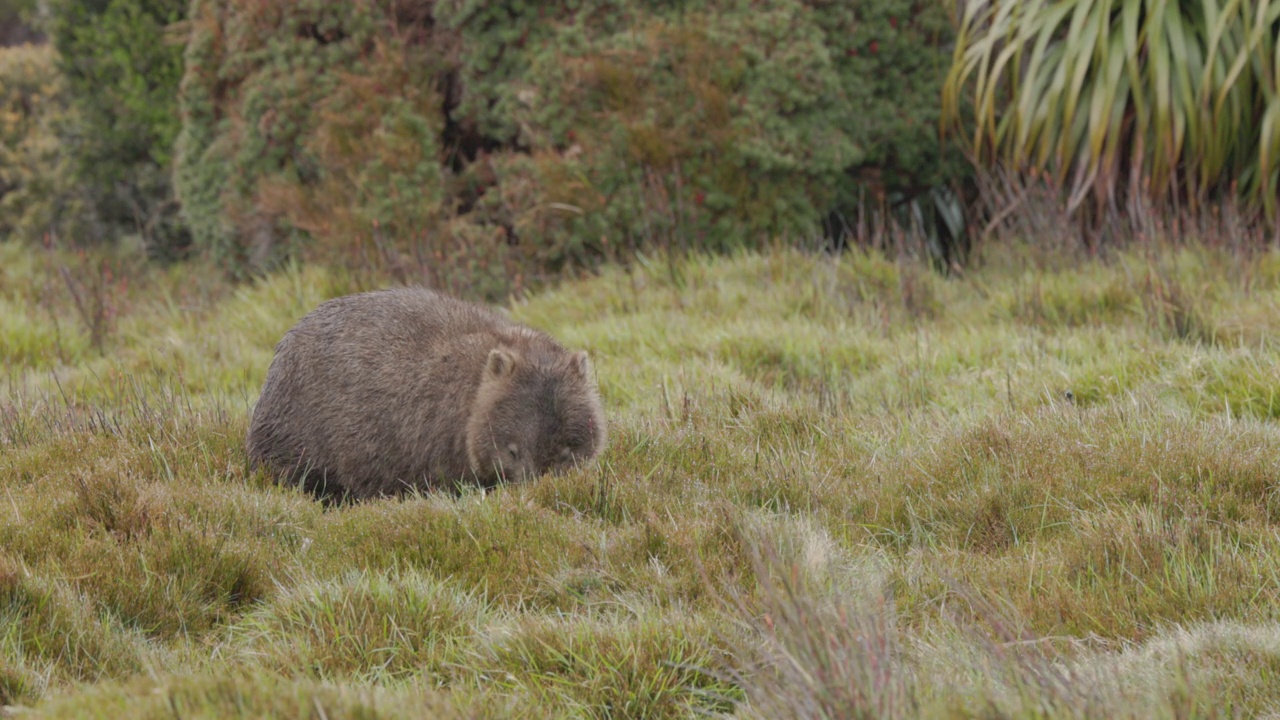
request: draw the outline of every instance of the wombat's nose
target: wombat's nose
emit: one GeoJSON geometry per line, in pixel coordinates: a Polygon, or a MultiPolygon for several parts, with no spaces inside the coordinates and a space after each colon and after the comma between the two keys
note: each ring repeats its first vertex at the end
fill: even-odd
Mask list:
{"type": "Polygon", "coordinates": [[[537,475],[536,470],[528,465],[520,464],[506,464],[500,467],[500,474],[505,481],[512,482],[524,482],[534,479],[537,475]]]}
{"type": "Polygon", "coordinates": [[[577,468],[579,464],[575,461],[569,461],[565,462],[561,462],[551,465],[548,470],[549,473],[556,476],[563,475],[577,468]]]}

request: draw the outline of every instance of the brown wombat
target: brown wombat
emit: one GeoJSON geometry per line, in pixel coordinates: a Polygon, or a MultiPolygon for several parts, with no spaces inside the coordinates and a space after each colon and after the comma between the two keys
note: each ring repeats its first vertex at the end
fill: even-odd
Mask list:
{"type": "Polygon", "coordinates": [[[414,487],[427,490],[467,480],[490,486],[501,480],[526,479],[597,457],[607,442],[601,402],[585,351],[570,352],[545,333],[511,322],[490,309],[421,288],[400,288],[358,294],[326,301],[298,322],[279,342],[248,430],[247,449],[252,466],[264,465],[282,481],[298,483],[320,496],[363,498],[391,494],[414,487]]]}

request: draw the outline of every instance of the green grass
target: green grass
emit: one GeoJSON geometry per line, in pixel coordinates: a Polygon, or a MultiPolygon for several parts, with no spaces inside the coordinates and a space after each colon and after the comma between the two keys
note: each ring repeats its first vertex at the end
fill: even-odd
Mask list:
{"type": "Polygon", "coordinates": [[[1238,256],[1192,248],[1082,262],[1002,246],[954,280],[854,252],[837,260],[785,251],[610,270],[512,304],[513,315],[593,353],[611,424],[611,445],[596,467],[482,494],[412,497],[330,508],[247,470],[242,444],[249,410],[281,333],[323,299],[366,287],[368,282],[316,268],[293,269],[248,286],[226,287],[197,265],[133,271],[127,284],[104,286],[112,311],[100,352],[61,279],[61,257],[0,246],[0,703],[52,717],[474,717],[684,717],[730,711],[746,717],[1208,717],[1280,713],[1280,345],[1280,257],[1238,256]]]}

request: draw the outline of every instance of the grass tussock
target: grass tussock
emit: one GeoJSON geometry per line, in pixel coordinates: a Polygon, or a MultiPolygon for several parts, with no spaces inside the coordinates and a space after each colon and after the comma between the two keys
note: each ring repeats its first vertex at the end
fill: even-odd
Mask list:
{"type": "Polygon", "coordinates": [[[592,352],[611,423],[610,448],[594,467],[491,491],[390,499],[328,508],[247,468],[242,446],[249,412],[280,334],[320,301],[364,286],[335,272],[296,268],[235,288],[207,280],[192,266],[137,270],[110,305],[114,313],[96,340],[60,280],[62,257],[0,251],[0,338],[0,361],[0,702],[50,716],[229,717],[363,716],[684,717],[706,712],[756,717],[1204,717],[1264,714],[1280,708],[1275,675],[1280,663],[1280,506],[1279,355],[1272,331],[1280,314],[1280,260],[1194,248],[1127,254],[1053,270],[1011,246],[950,279],[854,251],[837,259],[784,252],[634,265],[511,303],[509,313],[592,352]]]}
{"type": "Polygon", "coordinates": [[[324,683],[313,680],[287,678],[272,672],[252,674],[234,671],[213,675],[166,677],[162,679],[139,678],[123,683],[114,682],[88,688],[76,696],[56,699],[41,708],[40,716],[52,718],[103,718],[129,717],[147,720],[176,717],[205,719],[224,718],[346,718],[429,717],[456,720],[478,717],[509,718],[549,718],[557,716],[532,704],[491,695],[438,692],[424,687],[389,689],[345,683],[324,683]]]}
{"type": "Polygon", "coordinates": [[[237,624],[236,652],[250,659],[267,658],[269,667],[321,679],[341,678],[363,681],[391,680],[421,673],[439,673],[456,661],[461,648],[487,620],[484,603],[420,573],[371,574],[352,572],[335,581],[302,584],[276,596],[237,624]]]}

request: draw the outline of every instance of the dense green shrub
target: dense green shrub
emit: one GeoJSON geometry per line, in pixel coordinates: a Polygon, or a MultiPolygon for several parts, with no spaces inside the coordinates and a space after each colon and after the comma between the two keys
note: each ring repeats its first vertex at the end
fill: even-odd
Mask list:
{"type": "Polygon", "coordinates": [[[711,0],[676,2],[588,0],[558,4],[464,0],[348,3],[195,0],[181,96],[184,123],[177,143],[175,181],[194,240],[233,269],[266,267],[300,246],[316,257],[375,262],[451,284],[451,272],[490,280],[480,291],[502,293],[526,274],[583,264],[653,245],[721,249],[756,245],[773,239],[810,240],[832,214],[851,214],[865,201],[884,211],[956,176],[963,166],[940,149],[936,132],[937,92],[950,54],[951,22],[942,0],[856,0],[852,2],[711,0]]]}
{"type": "Polygon", "coordinates": [[[182,73],[182,44],[166,37],[166,27],[184,18],[187,0],[50,0],[49,32],[61,58],[60,64],[72,103],[80,120],[75,132],[65,138],[78,180],[88,191],[99,222],[83,240],[101,242],[136,233],[152,254],[163,256],[179,255],[190,240],[179,218],[171,184],[171,151],[180,123],[177,113],[177,89],[182,73]]]}
{"type": "Polygon", "coordinates": [[[834,38],[843,89],[854,112],[850,138],[867,153],[860,165],[845,173],[836,192],[837,200],[832,209],[839,224],[850,223],[865,209],[886,214],[903,227],[922,224],[936,256],[955,257],[966,242],[960,199],[952,191],[963,190],[972,174],[972,167],[956,145],[939,142],[938,126],[940,89],[949,69],[955,33],[954,3],[938,0],[850,0],[842,16],[836,2],[825,17],[824,28],[834,38]],[[867,208],[858,207],[865,199],[867,208]]]}
{"type": "Polygon", "coordinates": [[[959,175],[965,167],[957,154],[943,154],[936,133],[938,91],[946,70],[950,24],[944,4],[886,0],[828,3],[777,0],[771,3],[721,2],[704,11],[660,13],[594,39],[571,25],[552,43],[559,51],[539,57],[527,75],[529,107],[514,111],[532,131],[533,156],[544,150],[556,153],[532,178],[543,201],[528,208],[525,224],[550,236],[590,245],[610,239],[643,244],[673,240],[710,248],[750,245],[781,235],[796,240],[816,235],[829,214],[853,216],[865,198],[873,210],[884,210],[959,175]]]}
{"type": "Polygon", "coordinates": [[[299,231],[346,246],[374,234],[403,238],[422,232],[439,216],[443,196],[438,142],[442,120],[439,96],[435,88],[439,51],[418,35],[429,32],[416,17],[401,31],[395,26],[399,20],[371,1],[337,5],[317,0],[287,4],[195,0],[191,12],[192,33],[188,44],[182,94],[185,121],[177,143],[175,182],[196,242],[233,268],[265,265],[281,256],[281,246],[299,231]]]}
{"type": "Polygon", "coordinates": [[[555,242],[593,245],[620,241],[631,246],[683,242],[715,248],[749,245],[774,236],[812,234],[825,206],[835,200],[830,190],[846,169],[866,157],[847,132],[853,113],[819,29],[798,2],[769,11],[687,15],[678,22],[657,17],[592,42],[569,27],[554,44],[562,51],[538,58],[527,77],[529,101],[514,114],[528,126],[535,167],[530,181],[539,200],[511,222],[538,247],[554,247],[555,242]],[[547,212],[553,203],[569,211],[547,212]]]}
{"type": "Polygon", "coordinates": [[[67,106],[67,94],[56,67],[56,52],[48,45],[20,45],[0,49],[0,239],[13,238],[32,242],[74,234],[83,229],[86,211],[61,142],[61,134],[75,117],[67,106]]]}

